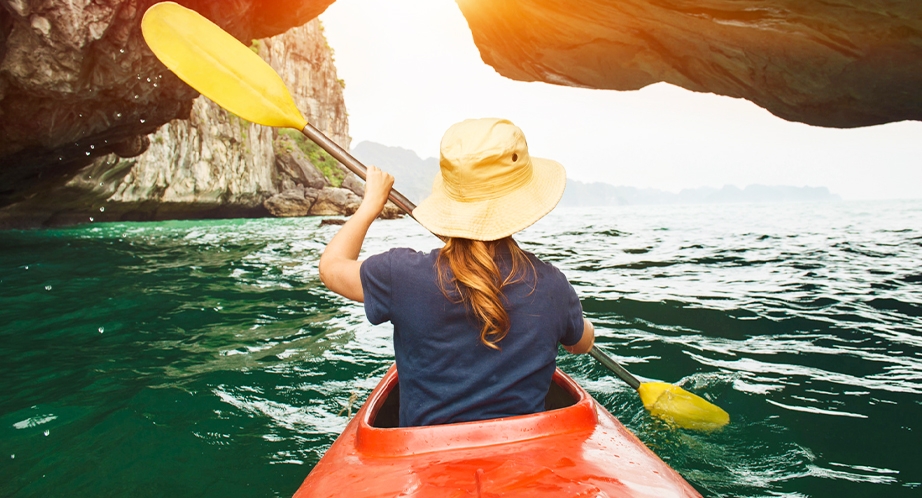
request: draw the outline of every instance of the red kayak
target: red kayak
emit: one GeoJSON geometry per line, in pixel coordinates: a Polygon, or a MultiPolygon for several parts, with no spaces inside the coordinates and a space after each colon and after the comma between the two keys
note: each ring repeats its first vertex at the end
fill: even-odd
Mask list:
{"type": "Polygon", "coordinates": [[[559,370],[555,372],[546,403],[547,412],[482,421],[422,427],[397,428],[399,387],[396,369],[391,367],[360,410],[295,493],[295,498],[320,497],[625,497],[701,497],[699,493],[676,472],[653,453],[571,378],[559,370]]]}

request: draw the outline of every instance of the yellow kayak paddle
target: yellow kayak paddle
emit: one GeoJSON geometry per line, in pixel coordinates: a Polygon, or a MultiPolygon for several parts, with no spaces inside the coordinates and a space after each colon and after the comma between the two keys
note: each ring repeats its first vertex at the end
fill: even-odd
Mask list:
{"type": "MultiPolygon", "coordinates": [[[[297,129],[364,180],[366,167],[350,154],[307,122],[299,110],[280,76],[259,56],[219,27],[196,12],[172,2],[154,4],[146,11],[141,24],[144,39],[158,59],[186,83],[225,109],[241,118],[267,126],[297,129]]],[[[639,392],[645,408],[652,414],[684,428],[706,430],[722,427],[730,421],[725,411],[701,398],[673,385],[659,382],[641,383],[625,369],[594,346],[591,355],[639,392]]],[[[393,188],[388,198],[411,217],[415,205],[393,188]]]]}
{"type": "MultiPolygon", "coordinates": [[[[151,6],[143,16],[141,26],[144,39],[157,58],[182,80],[223,108],[243,119],[266,126],[292,128],[301,132],[363,180],[366,167],[345,150],[307,122],[299,110],[280,76],[258,55],[211,21],[194,11],[173,2],[162,2],[151,6]]],[[[414,205],[396,190],[392,190],[388,199],[411,217],[414,205]]]]}
{"type": "Polygon", "coordinates": [[[637,391],[644,406],[652,415],[683,428],[698,430],[713,430],[727,425],[730,421],[729,414],[719,407],[698,396],[672,384],[660,382],[648,382],[642,383],[627,370],[603,352],[597,346],[593,346],[589,354],[637,391]]]}

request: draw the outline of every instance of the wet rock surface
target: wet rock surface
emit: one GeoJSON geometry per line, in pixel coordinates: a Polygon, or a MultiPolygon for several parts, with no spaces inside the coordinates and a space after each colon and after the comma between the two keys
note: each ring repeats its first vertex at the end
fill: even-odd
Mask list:
{"type": "Polygon", "coordinates": [[[847,128],[904,120],[922,120],[922,3],[916,0],[807,2],[795,0],[584,0],[576,3],[547,0],[516,0],[500,2],[458,0],[484,61],[509,79],[602,89],[635,90],[656,82],[667,82],[696,92],[707,92],[747,99],[785,119],[820,126],[847,128]]]}

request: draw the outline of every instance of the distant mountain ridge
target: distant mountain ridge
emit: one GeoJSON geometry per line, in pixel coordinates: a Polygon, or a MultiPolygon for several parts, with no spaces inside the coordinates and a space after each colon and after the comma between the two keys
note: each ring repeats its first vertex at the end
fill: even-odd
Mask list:
{"type": "MultiPolygon", "coordinates": [[[[832,201],[841,200],[840,196],[833,194],[825,187],[806,187],[749,185],[742,189],[732,185],[726,185],[722,188],[704,187],[682,190],[678,194],[650,188],[643,189],[597,182],[586,183],[568,178],[566,190],[560,204],[562,206],[601,206],[624,205],[677,204],[772,202],[832,201]]],[[[352,154],[365,164],[374,164],[395,176],[395,188],[413,202],[417,204],[431,192],[432,183],[438,170],[438,159],[433,157],[423,159],[412,150],[363,141],[352,150],[352,154]]]]}
{"type": "Polygon", "coordinates": [[[633,187],[617,186],[599,182],[588,183],[567,179],[567,187],[560,205],[571,206],[645,205],[656,204],[701,204],[724,203],[762,203],[824,201],[839,201],[841,197],[832,193],[825,187],[808,187],[749,185],[742,189],[732,185],[726,185],[719,189],[711,187],[703,187],[692,189],[683,189],[678,194],[655,189],[641,189],[633,187]]]}
{"type": "Polygon", "coordinates": [[[373,142],[363,141],[351,150],[352,155],[365,164],[372,164],[395,176],[395,184],[394,188],[416,204],[429,195],[432,189],[432,183],[439,168],[438,159],[433,157],[426,159],[420,158],[416,152],[404,148],[387,146],[373,142]]]}

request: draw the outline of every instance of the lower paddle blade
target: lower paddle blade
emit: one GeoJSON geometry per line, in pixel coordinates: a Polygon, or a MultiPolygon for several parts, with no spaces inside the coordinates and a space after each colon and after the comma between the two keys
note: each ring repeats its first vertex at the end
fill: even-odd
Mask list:
{"type": "Polygon", "coordinates": [[[284,83],[276,72],[254,52],[213,23],[196,12],[172,2],[154,4],[146,11],[141,24],[143,37],[155,55],[182,80],[222,107],[242,118],[263,125],[303,129],[307,122],[296,106],[284,83]]]}
{"type": "Polygon", "coordinates": [[[729,424],[729,413],[698,396],[688,392],[681,388],[671,384],[659,382],[641,383],[637,390],[645,407],[652,415],[672,423],[682,428],[698,430],[713,430],[729,424]]]}

